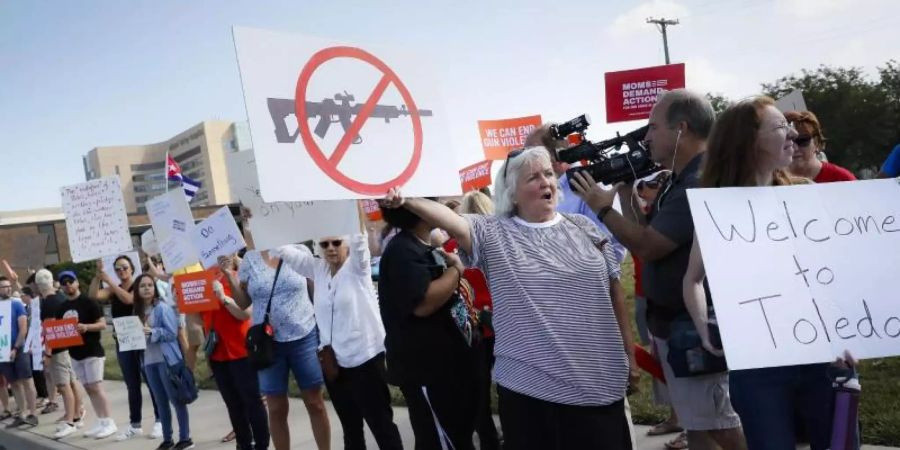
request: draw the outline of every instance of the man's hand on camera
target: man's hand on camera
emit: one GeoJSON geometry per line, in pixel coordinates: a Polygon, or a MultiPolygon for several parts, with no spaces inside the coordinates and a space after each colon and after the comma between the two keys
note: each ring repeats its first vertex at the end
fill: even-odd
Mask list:
{"type": "Polygon", "coordinates": [[[570,184],[574,193],[584,201],[595,213],[599,213],[601,209],[608,207],[612,207],[619,187],[621,183],[615,185],[613,189],[606,190],[599,186],[588,172],[584,171],[577,171],[570,180],[570,184]]]}

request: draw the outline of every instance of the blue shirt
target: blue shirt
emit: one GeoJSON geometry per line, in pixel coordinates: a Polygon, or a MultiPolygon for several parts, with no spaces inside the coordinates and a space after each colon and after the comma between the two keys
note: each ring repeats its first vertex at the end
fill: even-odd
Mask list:
{"type": "Polygon", "coordinates": [[[880,171],[889,177],[895,177],[900,176],[900,145],[897,145],[892,151],[887,158],[884,163],[880,171]]]}
{"type": "MultiPolygon", "coordinates": [[[[313,306],[308,294],[306,279],[287,266],[283,265],[274,289],[269,320],[274,332],[275,342],[290,342],[301,339],[311,332],[316,326],[313,306]]],[[[247,285],[247,291],[253,304],[252,325],[263,323],[273,285],[276,269],[267,265],[258,251],[247,251],[239,269],[239,280],[247,285]]]]}
{"type": "Polygon", "coordinates": [[[174,365],[182,359],[180,347],[177,339],[178,333],[178,320],[174,309],[170,304],[157,300],[148,314],[147,324],[151,329],[151,333],[147,338],[147,347],[144,353],[144,366],[165,362],[169,365],[174,365]]]}
{"type": "MultiPolygon", "coordinates": [[[[14,348],[18,335],[19,330],[18,323],[18,317],[27,316],[25,305],[18,299],[14,298],[10,298],[6,300],[11,302],[11,317],[9,318],[11,326],[11,333],[9,343],[9,348],[14,348]]],[[[25,341],[23,339],[22,344],[24,345],[25,341]]]]}
{"type": "Polygon", "coordinates": [[[621,264],[625,258],[626,250],[622,244],[617,240],[587,204],[580,198],[575,195],[566,176],[568,175],[562,174],[559,179],[559,188],[563,195],[558,205],[556,210],[561,213],[581,214],[587,217],[600,229],[601,233],[609,239],[618,262],[621,264]]]}

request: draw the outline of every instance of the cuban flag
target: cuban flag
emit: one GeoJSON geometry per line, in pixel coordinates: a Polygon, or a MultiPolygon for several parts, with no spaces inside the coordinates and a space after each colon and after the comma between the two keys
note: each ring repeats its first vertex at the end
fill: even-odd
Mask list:
{"type": "Polygon", "coordinates": [[[174,159],[167,153],[167,178],[173,181],[177,181],[181,183],[183,188],[186,200],[189,204],[201,187],[201,182],[193,180],[184,175],[180,167],[174,159]]]}

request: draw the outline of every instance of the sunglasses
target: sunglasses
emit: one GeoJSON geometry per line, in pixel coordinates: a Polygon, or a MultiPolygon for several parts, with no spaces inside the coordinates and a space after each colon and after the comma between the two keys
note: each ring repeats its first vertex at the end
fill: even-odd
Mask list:
{"type": "Polygon", "coordinates": [[[812,136],[802,136],[795,139],[794,140],[798,147],[803,148],[809,145],[813,138],[812,136]]]}
{"type": "Polygon", "coordinates": [[[506,162],[503,167],[503,178],[505,179],[506,178],[507,170],[510,160],[518,156],[524,152],[526,148],[521,148],[509,152],[506,159],[506,162]]]}
{"type": "Polygon", "coordinates": [[[114,269],[116,272],[120,272],[125,271],[130,269],[130,267],[126,266],[119,266],[114,268],[114,269]]]}
{"type": "Polygon", "coordinates": [[[341,240],[332,240],[330,241],[323,241],[319,242],[319,246],[323,249],[327,249],[331,246],[337,248],[341,246],[343,241],[341,240]]]}
{"type": "Polygon", "coordinates": [[[64,286],[68,285],[73,284],[76,280],[69,278],[65,278],[61,280],[60,281],[60,285],[64,286]]]}

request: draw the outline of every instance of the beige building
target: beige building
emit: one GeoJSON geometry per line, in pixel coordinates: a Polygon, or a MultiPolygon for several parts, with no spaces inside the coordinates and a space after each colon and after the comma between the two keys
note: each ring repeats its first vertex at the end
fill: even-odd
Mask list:
{"type": "Polygon", "coordinates": [[[181,189],[177,182],[167,182],[165,170],[165,157],[168,152],[180,166],[187,177],[202,182],[201,188],[192,201],[190,206],[225,205],[233,203],[228,181],[228,172],[226,166],[226,153],[236,151],[247,145],[240,141],[246,141],[245,125],[222,121],[205,121],[165,141],[153,144],[141,145],[96,147],[83,157],[86,179],[90,180],[117,174],[121,180],[127,212],[133,214],[144,214],[146,210],[144,205],[150,199],[165,192],[167,185],[169,189],[181,189]]]}

